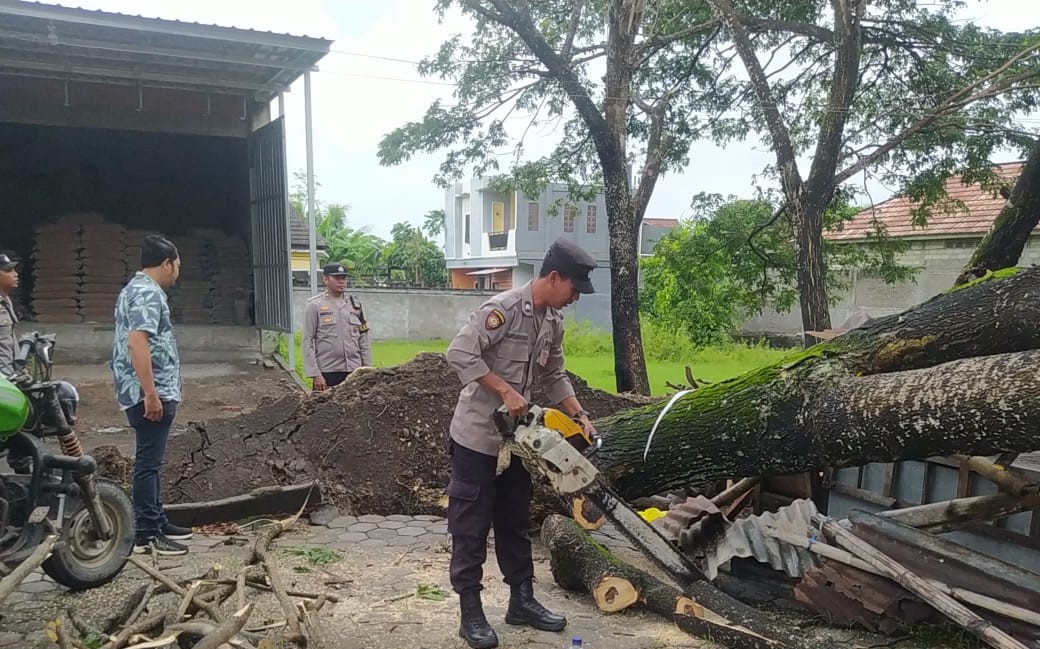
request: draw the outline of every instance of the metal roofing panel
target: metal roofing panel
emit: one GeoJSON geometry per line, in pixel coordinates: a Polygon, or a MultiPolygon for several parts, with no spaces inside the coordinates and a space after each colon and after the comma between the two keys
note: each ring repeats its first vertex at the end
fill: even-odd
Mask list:
{"type": "Polygon", "coordinates": [[[328,51],[332,41],[314,38],[58,6],[20,0],[0,0],[0,67],[5,73],[26,76],[180,88],[210,92],[254,95],[257,99],[266,100],[283,91],[306,70],[311,70],[328,51]]]}

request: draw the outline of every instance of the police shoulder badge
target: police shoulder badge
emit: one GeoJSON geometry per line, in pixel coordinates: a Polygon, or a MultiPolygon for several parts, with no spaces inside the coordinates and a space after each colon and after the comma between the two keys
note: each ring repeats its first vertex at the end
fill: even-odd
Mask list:
{"type": "Polygon", "coordinates": [[[484,325],[487,330],[495,330],[505,324],[505,315],[499,308],[493,308],[486,317],[484,325]]]}

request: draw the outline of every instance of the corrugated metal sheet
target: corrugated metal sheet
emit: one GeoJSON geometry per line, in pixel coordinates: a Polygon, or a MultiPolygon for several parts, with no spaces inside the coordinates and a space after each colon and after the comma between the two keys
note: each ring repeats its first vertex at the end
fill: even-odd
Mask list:
{"type": "Polygon", "coordinates": [[[291,34],[241,27],[233,25],[220,25],[167,18],[155,15],[148,16],[140,14],[132,14],[120,12],[114,12],[97,9],[91,9],[63,2],[59,4],[29,0],[3,0],[0,5],[19,6],[34,6],[44,10],[60,12],[67,14],[77,12],[87,16],[116,17],[155,21],[177,25],[207,28],[225,28],[259,35],[286,36],[293,38],[320,40],[320,37],[314,37],[302,34],[291,34]]]}
{"type": "MultiPolygon", "coordinates": [[[[830,491],[827,515],[835,519],[845,518],[853,508],[874,513],[890,508],[871,495],[894,500],[893,507],[941,502],[961,497],[995,494],[999,490],[992,482],[977,474],[960,470],[958,463],[946,458],[931,458],[925,461],[909,460],[893,463],[874,463],[860,467],[845,467],[834,472],[833,481],[850,488],[830,491]]],[[[941,536],[988,555],[1012,562],[1031,571],[1040,572],[1040,510],[1022,512],[991,523],[974,525],[941,536]]],[[[1021,454],[1012,465],[1030,480],[1039,480],[1037,454],[1021,454]]]]}
{"type": "Polygon", "coordinates": [[[25,77],[179,89],[211,93],[250,96],[265,102],[284,90],[305,71],[311,69],[330,50],[329,40],[73,8],[16,0],[0,0],[0,74],[25,77]]]}
{"type": "Polygon", "coordinates": [[[251,247],[253,254],[253,272],[255,288],[255,321],[257,327],[287,333],[291,331],[292,315],[287,215],[287,182],[284,149],[284,118],[279,118],[254,133],[250,140],[250,192],[252,223],[251,247]]]}
{"type": "MultiPolygon", "coordinates": [[[[728,526],[719,541],[706,550],[704,562],[704,572],[711,580],[717,576],[719,568],[734,558],[753,558],[793,577],[802,577],[810,570],[818,566],[818,561],[815,555],[803,547],[798,547],[779,541],[768,533],[769,530],[776,530],[792,536],[808,539],[807,532],[810,528],[812,516],[818,512],[812,500],[795,500],[791,505],[781,508],[776,512],[770,512],[737,520],[728,526]]],[[[680,536],[680,545],[690,554],[700,550],[684,531],[680,536]]]]}

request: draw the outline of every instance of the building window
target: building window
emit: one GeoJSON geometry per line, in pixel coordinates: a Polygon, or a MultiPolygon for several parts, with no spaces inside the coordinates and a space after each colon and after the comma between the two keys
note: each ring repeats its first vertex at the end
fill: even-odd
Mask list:
{"type": "Polygon", "coordinates": [[[597,208],[594,204],[587,207],[587,234],[595,234],[597,230],[597,208]]]}
{"type": "Polygon", "coordinates": [[[464,219],[464,242],[469,245],[470,242],[470,214],[465,214],[464,219]]]}
{"type": "Polygon", "coordinates": [[[573,234],[576,217],[576,213],[577,211],[575,207],[569,207],[565,209],[564,218],[564,232],[573,234]]]}
{"type": "Polygon", "coordinates": [[[530,202],[528,206],[528,222],[527,229],[531,232],[537,232],[539,228],[539,204],[535,202],[530,202]]]}

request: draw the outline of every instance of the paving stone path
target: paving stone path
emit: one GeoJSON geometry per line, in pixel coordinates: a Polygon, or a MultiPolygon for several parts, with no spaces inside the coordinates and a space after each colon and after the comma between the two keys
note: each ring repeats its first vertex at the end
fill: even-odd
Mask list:
{"type": "MultiPolygon", "coordinates": [[[[448,582],[449,545],[445,520],[431,516],[340,516],[323,525],[301,525],[276,541],[277,567],[292,589],[337,593],[340,601],[323,609],[318,619],[328,638],[324,646],[337,649],[455,649],[467,647],[458,637],[458,601],[448,582]],[[312,565],[305,558],[283,551],[295,547],[335,549],[341,559],[329,564],[312,565]],[[444,598],[418,596],[420,585],[440,590],[444,598]]],[[[545,605],[568,616],[568,628],[560,635],[504,625],[503,619],[508,599],[508,586],[502,583],[492,550],[485,568],[483,599],[487,616],[499,635],[502,647],[569,648],[571,636],[581,636],[587,648],[643,649],[716,647],[685,635],[660,618],[636,611],[607,616],[600,613],[586,595],[565,592],[554,584],[549,570],[547,550],[535,543],[536,592],[545,605]]],[[[55,648],[46,636],[45,625],[70,607],[95,624],[111,613],[148,577],[130,564],[110,585],[80,593],[71,593],[39,572],[30,576],[4,605],[0,618],[0,648],[55,648]]],[[[199,576],[216,564],[224,575],[233,575],[250,554],[254,535],[210,536],[198,534],[187,543],[192,552],[186,557],[160,559],[160,569],[173,579],[199,576]]],[[[280,614],[274,602],[259,603],[250,621],[277,620],[280,614]]]]}

